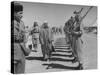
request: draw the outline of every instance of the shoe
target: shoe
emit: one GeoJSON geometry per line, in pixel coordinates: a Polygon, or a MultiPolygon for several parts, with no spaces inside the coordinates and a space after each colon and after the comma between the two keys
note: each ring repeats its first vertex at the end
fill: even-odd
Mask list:
{"type": "Polygon", "coordinates": [[[73,61],[72,59],[72,63],[76,63],[78,60],[76,56],[73,61]]]}

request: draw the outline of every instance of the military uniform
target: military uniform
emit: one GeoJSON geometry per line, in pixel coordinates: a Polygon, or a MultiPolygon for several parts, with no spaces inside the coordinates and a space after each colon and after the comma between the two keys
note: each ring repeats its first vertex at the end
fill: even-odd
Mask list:
{"type": "Polygon", "coordinates": [[[64,27],[64,31],[65,35],[66,43],[69,43],[69,32],[68,34],[69,30],[69,26],[68,22],[66,22],[64,27]]]}
{"type": "Polygon", "coordinates": [[[32,39],[33,47],[36,49],[38,47],[39,39],[38,41],[39,37],[39,27],[37,25],[36,28],[35,26],[31,32],[32,34],[32,39]]]}
{"type": "Polygon", "coordinates": [[[24,41],[25,41],[25,35],[24,31],[25,31],[24,27],[24,23],[22,21],[18,21],[15,19],[12,23],[12,28],[13,26],[12,30],[13,28],[12,32],[12,36],[14,40],[13,40],[12,44],[14,48],[15,49],[12,49],[11,53],[13,57],[11,57],[11,61],[14,67],[14,74],[18,74],[26,72],[25,71],[25,56],[27,56],[30,52],[30,50],[26,49],[24,41]]]}
{"type": "Polygon", "coordinates": [[[71,45],[72,41],[72,34],[71,33],[73,29],[74,20],[73,19],[69,19],[65,24],[64,30],[66,37],[66,39],[67,43],[71,45]]]}
{"type": "Polygon", "coordinates": [[[81,25],[80,27],[81,23],[81,20],[80,22],[81,18],[79,15],[76,15],[75,18],[75,22],[73,32],[73,40],[72,47],[74,56],[75,56],[80,63],[82,60],[81,56],[82,58],[82,52],[81,48],[82,44],[81,36],[82,34],[82,30],[80,29],[81,25]]]}

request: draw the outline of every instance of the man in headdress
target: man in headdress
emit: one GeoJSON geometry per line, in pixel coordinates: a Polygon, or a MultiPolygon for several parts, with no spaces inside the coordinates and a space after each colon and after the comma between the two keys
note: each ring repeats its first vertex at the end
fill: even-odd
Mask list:
{"type": "Polygon", "coordinates": [[[25,27],[23,21],[21,20],[23,16],[22,17],[23,11],[23,6],[22,5],[18,3],[13,2],[11,3],[12,11],[12,17],[11,21],[12,23],[11,28],[12,26],[11,35],[11,39],[12,37],[11,43],[12,47],[11,52],[11,70],[12,68],[11,72],[15,74],[18,74],[26,72],[25,71],[25,56],[27,56],[30,52],[30,50],[26,49],[25,44],[25,27]]]}
{"type": "Polygon", "coordinates": [[[50,57],[52,49],[52,43],[51,45],[52,41],[52,38],[50,28],[48,27],[48,23],[46,22],[44,22],[41,28],[40,32],[40,36],[39,37],[42,51],[44,60],[48,60],[50,57]]]}

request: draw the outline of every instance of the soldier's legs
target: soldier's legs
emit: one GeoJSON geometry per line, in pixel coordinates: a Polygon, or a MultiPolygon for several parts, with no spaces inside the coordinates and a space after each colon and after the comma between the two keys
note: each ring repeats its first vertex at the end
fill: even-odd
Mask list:
{"type": "Polygon", "coordinates": [[[73,62],[79,61],[78,60],[78,56],[76,48],[77,50],[77,41],[75,37],[73,37],[72,46],[72,51],[73,55],[75,58],[73,62]]]}
{"type": "Polygon", "coordinates": [[[23,59],[16,64],[14,64],[14,74],[23,74],[25,71],[25,59],[23,59]]]}
{"type": "Polygon", "coordinates": [[[80,70],[84,69],[84,64],[83,59],[83,55],[80,47],[81,47],[79,43],[78,42],[77,51],[78,58],[79,64],[79,68],[80,70]]]}
{"type": "Polygon", "coordinates": [[[77,40],[77,52],[78,58],[80,63],[83,64],[83,59],[82,48],[82,44],[80,38],[77,40]]]}
{"type": "Polygon", "coordinates": [[[36,50],[38,45],[37,46],[38,43],[38,39],[36,38],[34,38],[35,42],[35,46],[34,46],[36,50]]]}
{"type": "Polygon", "coordinates": [[[37,52],[37,49],[36,51],[37,47],[36,40],[35,38],[32,38],[33,47],[35,52],[37,52]]]}
{"type": "Polygon", "coordinates": [[[68,44],[70,44],[70,35],[68,33],[68,44]]]}
{"type": "Polygon", "coordinates": [[[72,48],[72,39],[71,35],[68,36],[69,40],[69,44],[68,42],[69,45],[69,48],[72,48]]]}
{"type": "Polygon", "coordinates": [[[73,38],[72,40],[72,35],[70,35],[70,45],[72,49],[72,42],[73,38]]]}
{"type": "Polygon", "coordinates": [[[76,61],[80,62],[79,63],[79,69],[83,69],[83,57],[81,47],[81,43],[79,39],[76,40],[76,45],[74,51],[74,56],[76,57],[76,61]]]}

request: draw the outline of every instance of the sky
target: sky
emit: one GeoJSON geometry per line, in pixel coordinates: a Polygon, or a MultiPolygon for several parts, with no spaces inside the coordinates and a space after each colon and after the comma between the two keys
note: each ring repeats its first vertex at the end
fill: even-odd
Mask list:
{"type": "MultiPolygon", "coordinates": [[[[29,2],[30,3],[26,2],[18,2],[22,4],[24,8],[23,11],[23,19],[22,19],[24,22],[25,26],[27,26],[31,27],[33,25],[34,21],[37,21],[39,25],[39,26],[43,24],[43,22],[47,21],[49,25],[49,26],[53,27],[51,26],[64,26],[65,22],[72,16],[74,16],[73,12],[76,10],[77,11],[79,11],[83,6],[83,10],[81,15],[83,16],[87,10],[88,10],[90,6],[73,5],[61,4],[53,4],[41,3],[37,3],[31,2],[33,3],[29,2]]],[[[97,17],[97,8],[95,5],[92,9],[84,19],[83,22],[84,26],[89,26],[91,25],[96,21],[97,17]]]]}

